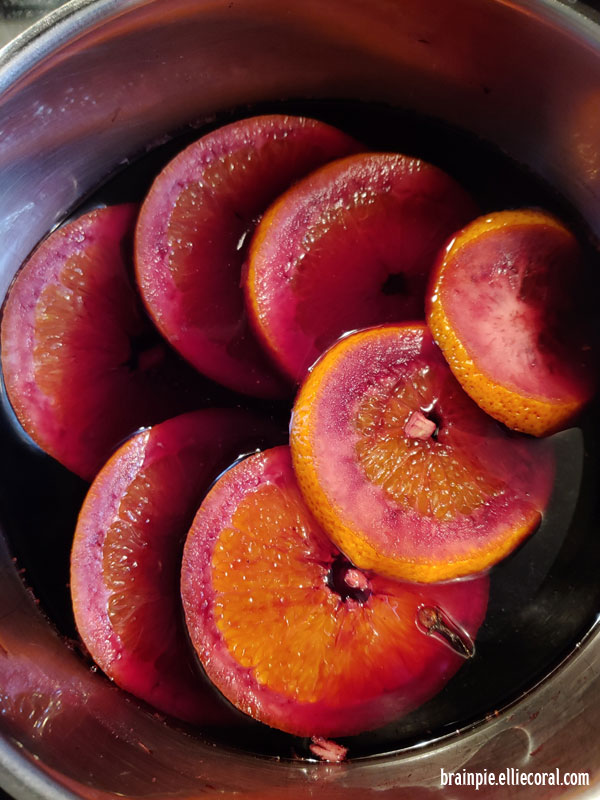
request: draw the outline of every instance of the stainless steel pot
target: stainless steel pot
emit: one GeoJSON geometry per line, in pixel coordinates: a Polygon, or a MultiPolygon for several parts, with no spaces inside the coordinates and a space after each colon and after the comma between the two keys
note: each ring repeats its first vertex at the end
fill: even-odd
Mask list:
{"type": "MultiPolygon", "coordinates": [[[[185,123],[243,103],[299,96],[375,99],[440,117],[493,141],[546,178],[581,212],[594,234],[600,235],[600,30],[591,11],[553,0],[309,0],[297,4],[274,0],[74,0],[32,28],[0,55],[0,297],[31,247],[87,193],[117,167],[185,123]]],[[[218,793],[220,797],[305,798],[325,794],[330,798],[473,798],[474,787],[441,787],[440,770],[498,770],[590,772],[589,789],[521,787],[479,790],[484,797],[600,797],[600,632],[595,629],[555,671],[516,703],[463,732],[395,756],[335,765],[272,761],[217,748],[158,719],[89,671],[78,655],[58,637],[25,588],[4,544],[0,543],[0,783],[17,798],[197,797],[218,793]]]]}

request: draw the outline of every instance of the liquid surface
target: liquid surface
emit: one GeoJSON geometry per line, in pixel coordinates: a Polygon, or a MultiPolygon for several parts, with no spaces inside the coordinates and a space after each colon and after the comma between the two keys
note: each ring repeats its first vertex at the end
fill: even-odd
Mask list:
{"type": "MultiPolygon", "coordinates": [[[[596,456],[598,438],[597,405],[588,410],[577,427],[553,436],[558,466],[554,492],[541,527],[519,550],[493,570],[488,614],[476,640],[476,653],[438,695],[418,710],[389,726],[342,741],[350,748],[349,756],[355,758],[397,751],[466,727],[512,702],[550,672],[590,630],[600,609],[600,540],[596,534],[598,525],[596,456]]],[[[367,149],[396,151],[425,159],[447,171],[474,195],[484,212],[522,206],[540,206],[563,218],[585,244],[586,232],[568,208],[546,186],[491,147],[433,120],[422,119],[385,107],[346,102],[292,102],[264,104],[219,117],[204,128],[190,128],[164,146],[138,160],[84,201],[80,210],[111,203],[141,200],[157,172],[183,147],[206,131],[239,118],[261,113],[284,112],[312,116],[337,126],[364,142],[367,149]]],[[[85,483],[40,452],[21,431],[3,393],[0,420],[0,519],[19,567],[44,611],[66,637],[75,637],[68,584],[69,552],[77,515],[87,487],[85,483]]],[[[306,741],[256,725],[250,733],[214,732],[215,740],[256,754],[312,758],[306,741]]],[[[290,412],[287,406],[238,398],[241,403],[284,421],[290,412]]],[[[223,405],[223,390],[215,386],[215,405],[223,405]]],[[[598,296],[593,286],[583,296],[598,296]]],[[[226,404],[237,401],[233,393],[226,404]]],[[[588,247],[589,260],[596,255],[588,247]]]]}

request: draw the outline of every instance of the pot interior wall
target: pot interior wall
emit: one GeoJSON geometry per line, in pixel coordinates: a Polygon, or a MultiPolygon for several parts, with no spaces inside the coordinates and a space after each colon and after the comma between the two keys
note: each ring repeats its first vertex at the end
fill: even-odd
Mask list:
{"type": "MultiPolygon", "coordinates": [[[[292,5],[266,0],[195,2],[182,0],[106,1],[74,3],[54,15],[51,27],[40,26],[24,47],[10,50],[0,72],[0,173],[3,190],[0,197],[0,292],[3,296],[15,272],[35,243],[110,174],[189,124],[199,124],[221,111],[247,104],[290,98],[345,98],[378,101],[441,118],[494,142],[556,187],[584,217],[594,234],[600,232],[600,161],[595,130],[600,120],[600,51],[597,29],[576,12],[555,3],[416,0],[310,0],[292,5]]],[[[39,613],[22,583],[6,548],[1,549],[0,607],[9,610],[0,620],[0,660],[4,687],[2,728],[7,738],[0,754],[7,788],[20,797],[53,796],[60,786],[82,797],[101,798],[118,791],[125,796],[195,797],[216,789],[229,795],[313,797],[314,781],[327,781],[328,797],[380,796],[389,789],[394,798],[443,795],[438,786],[440,762],[448,769],[466,764],[525,764],[530,752],[547,743],[536,770],[564,755],[561,734],[568,725],[579,750],[570,754],[569,767],[592,769],[599,744],[587,711],[600,694],[595,667],[572,661],[555,679],[571,683],[569,706],[556,707],[538,725],[539,695],[535,707],[523,703],[518,721],[497,720],[437,750],[355,765],[343,772],[323,765],[280,763],[219,749],[157,719],[88,670],[79,655],[68,649],[39,613]]],[[[67,489],[75,496],[82,489],[75,482],[67,489]]]]}

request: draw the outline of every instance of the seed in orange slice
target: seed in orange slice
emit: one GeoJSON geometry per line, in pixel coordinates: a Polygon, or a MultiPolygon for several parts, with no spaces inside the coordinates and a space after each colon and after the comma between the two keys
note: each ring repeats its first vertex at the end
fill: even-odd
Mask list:
{"type": "Polygon", "coordinates": [[[91,479],[121,440],[138,428],[197,407],[206,389],[200,376],[171,351],[146,318],[130,276],[131,264],[128,258],[137,209],[133,204],[97,209],[54,231],[36,250],[18,274],[7,299],[2,322],[2,362],[8,397],[23,427],[42,449],[85,479],[91,479]]]}
{"type": "Polygon", "coordinates": [[[271,114],[244,120],[218,128],[184,150],[158,175],[142,207],[136,233],[136,264],[138,281],[148,309],[160,330],[179,352],[204,374],[232,389],[257,396],[275,396],[286,392],[286,383],[266,357],[248,325],[240,283],[246,249],[245,243],[260,217],[273,200],[293,182],[326,162],[359,149],[355,141],[335,128],[312,119],[271,114]]]}
{"type": "Polygon", "coordinates": [[[434,337],[459,382],[480,407],[510,428],[537,436],[543,436],[567,426],[592,396],[595,386],[591,347],[581,319],[582,257],[579,245],[572,233],[556,218],[540,210],[514,210],[494,213],[477,219],[459,232],[441,255],[433,275],[429,292],[427,319],[434,337]]]}
{"type": "Polygon", "coordinates": [[[478,213],[473,201],[457,182],[435,166],[413,158],[391,153],[362,153],[332,162],[301,181],[277,199],[261,220],[251,244],[246,287],[251,318],[271,356],[290,377],[299,383],[321,352],[345,332],[375,324],[424,318],[424,299],[428,278],[439,249],[451,234],[478,213]]]}
{"type": "Polygon", "coordinates": [[[225,473],[204,500],[186,540],[182,570],[182,595],[188,630],[207,675],[235,706],[258,720],[294,735],[320,737],[348,735],[377,727],[409,711],[437,693],[473,651],[473,641],[485,614],[489,587],[487,577],[432,586],[403,583],[356,569],[327,537],[306,506],[295,479],[288,447],[278,447],[248,458],[225,473]]]}
{"type": "Polygon", "coordinates": [[[308,506],[335,543],[357,566],[399,578],[426,582],[450,579],[486,570],[505,556],[537,528],[552,486],[555,465],[549,444],[506,432],[463,392],[423,323],[375,327],[346,336],[321,357],[301,388],[294,406],[291,428],[291,447],[296,476],[308,506]]]}
{"type": "Polygon", "coordinates": [[[71,589],[77,629],[95,661],[118,685],[162,711],[194,723],[225,723],[228,715],[209,684],[201,680],[185,635],[179,588],[181,556],[185,536],[204,493],[219,472],[239,454],[255,447],[272,435],[271,426],[240,410],[207,409],[179,416],[140,433],[125,443],[102,469],[91,486],[81,511],[74,539],[71,562],[71,589]]]}

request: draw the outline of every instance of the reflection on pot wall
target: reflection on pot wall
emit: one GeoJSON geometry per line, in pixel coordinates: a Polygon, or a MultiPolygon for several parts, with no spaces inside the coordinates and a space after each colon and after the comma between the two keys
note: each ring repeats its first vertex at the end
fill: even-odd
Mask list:
{"type": "MultiPolygon", "coordinates": [[[[0,171],[2,180],[0,277],[4,293],[21,261],[43,234],[113,170],[164,139],[164,135],[227,108],[263,100],[305,96],[374,99],[440,116],[494,141],[557,185],[598,233],[598,153],[594,138],[600,66],[600,36],[576,11],[535,0],[516,3],[458,0],[450,5],[435,0],[307,2],[292,8],[264,0],[199,2],[192,0],[75,1],[56,26],[30,37],[28,46],[8,52],[0,72],[0,171]]],[[[511,765],[523,770],[590,770],[594,782],[600,766],[594,710],[600,700],[597,652],[600,645],[593,635],[556,675],[518,704],[470,732],[417,752],[344,765],[280,762],[232,753],[167,723],[114,689],[46,625],[5,550],[2,557],[0,640],[1,727],[8,744],[0,753],[6,785],[26,798],[36,795],[21,782],[41,773],[84,797],[128,796],[197,797],[211,790],[226,796],[311,798],[326,789],[328,797],[444,797],[438,771],[498,769],[511,765]],[[25,762],[32,768],[16,777],[25,762]]],[[[456,787],[454,798],[472,797],[472,787],[456,787]]],[[[513,796],[536,796],[528,787],[513,796]]]]}

